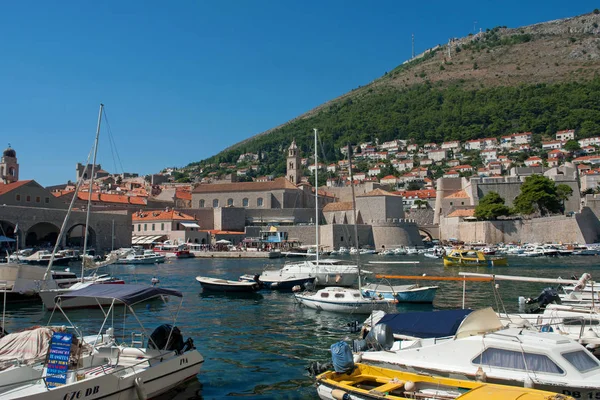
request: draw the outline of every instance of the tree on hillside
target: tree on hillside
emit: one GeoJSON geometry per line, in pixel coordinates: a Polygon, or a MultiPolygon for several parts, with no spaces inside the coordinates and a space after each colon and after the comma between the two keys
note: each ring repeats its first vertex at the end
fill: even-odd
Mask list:
{"type": "Polygon", "coordinates": [[[418,199],[413,202],[413,204],[419,209],[424,208],[428,208],[428,204],[430,204],[425,200],[418,199]]]}
{"type": "Polygon", "coordinates": [[[573,193],[573,190],[569,185],[565,184],[560,184],[556,186],[556,188],[557,196],[562,206],[562,211],[564,212],[565,207],[565,203],[568,199],[573,193]]]}
{"type": "Polygon", "coordinates": [[[581,148],[579,144],[576,140],[570,140],[565,143],[564,147],[563,147],[565,151],[572,152],[579,151],[581,148]]]}
{"type": "Polygon", "coordinates": [[[409,191],[420,190],[421,188],[421,186],[415,181],[410,181],[407,185],[405,189],[409,191]]]}
{"type": "Polygon", "coordinates": [[[475,217],[482,220],[496,220],[500,216],[506,216],[510,214],[510,210],[505,204],[505,200],[496,192],[488,192],[479,202],[475,209],[475,217]]]}
{"type": "Polygon", "coordinates": [[[533,175],[526,178],[524,183],[522,184],[520,194],[515,198],[514,205],[515,211],[521,214],[530,215],[538,212],[542,216],[561,212],[561,202],[557,193],[557,189],[553,180],[541,175],[533,175]]]}

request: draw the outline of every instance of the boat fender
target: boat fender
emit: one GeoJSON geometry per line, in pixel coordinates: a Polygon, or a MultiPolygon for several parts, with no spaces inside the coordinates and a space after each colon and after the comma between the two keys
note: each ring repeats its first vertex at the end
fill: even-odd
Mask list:
{"type": "Polygon", "coordinates": [[[526,376],[524,380],[524,388],[533,388],[534,386],[533,380],[528,376],[526,376]]]}
{"type": "Polygon", "coordinates": [[[325,282],[326,284],[329,283],[329,275],[326,275],[325,282]]]}
{"type": "Polygon", "coordinates": [[[354,353],[353,358],[354,363],[357,364],[355,363],[360,363],[362,360],[362,354],[358,353],[354,353]]]}
{"type": "Polygon", "coordinates": [[[415,390],[416,386],[414,382],[412,381],[406,381],[406,384],[405,382],[404,387],[405,391],[409,392],[413,392],[415,390]]]}
{"type": "Polygon", "coordinates": [[[342,277],[339,273],[338,275],[337,273],[335,282],[338,283],[341,281],[342,277]]]}
{"type": "Polygon", "coordinates": [[[486,382],[487,378],[487,375],[483,370],[481,366],[479,366],[476,372],[475,376],[475,380],[479,382],[486,382]]]}
{"type": "Polygon", "coordinates": [[[300,285],[296,285],[292,287],[292,292],[297,292],[301,291],[301,287],[300,285]]]}
{"type": "Polygon", "coordinates": [[[350,400],[350,395],[346,392],[340,389],[333,389],[331,392],[331,396],[336,400],[350,400]]]}
{"type": "Polygon", "coordinates": [[[136,393],[139,400],[147,400],[148,396],[146,390],[145,390],[142,378],[139,376],[134,379],[134,384],[136,393]]]}

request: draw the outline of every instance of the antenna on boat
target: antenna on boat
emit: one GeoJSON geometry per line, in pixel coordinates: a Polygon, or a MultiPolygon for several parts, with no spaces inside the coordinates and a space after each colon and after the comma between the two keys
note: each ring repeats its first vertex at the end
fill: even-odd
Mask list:
{"type": "Polygon", "coordinates": [[[320,248],[319,243],[319,218],[318,195],[318,170],[317,153],[318,147],[317,136],[318,130],[314,127],[314,136],[315,148],[314,152],[315,166],[315,224],[316,234],[315,238],[316,248],[316,261],[315,265],[319,266],[319,252],[320,248]]]}
{"type": "Polygon", "coordinates": [[[91,207],[91,202],[93,190],[94,176],[97,153],[99,138],[101,123],[101,119],[104,105],[101,102],[99,110],[97,127],[95,140],[94,147],[94,151],[90,177],[88,200],[86,212],[85,232],[84,239],[82,260],[81,273],[81,282],[84,283],[84,276],[85,262],[87,254],[87,244],[89,229],[89,222],[91,207]]]}

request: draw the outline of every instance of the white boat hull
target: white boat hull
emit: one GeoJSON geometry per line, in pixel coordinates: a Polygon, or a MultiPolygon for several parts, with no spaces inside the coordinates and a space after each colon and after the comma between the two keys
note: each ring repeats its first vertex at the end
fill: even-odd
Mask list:
{"type": "Polygon", "coordinates": [[[397,301],[388,299],[377,299],[367,298],[361,295],[359,290],[335,287],[330,287],[316,292],[300,293],[294,294],[298,303],[306,307],[320,311],[325,311],[341,313],[360,314],[369,314],[376,310],[380,310],[388,312],[393,312],[396,307],[397,301]],[[325,291],[329,291],[332,295],[325,298],[320,294],[325,291]],[[346,294],[342,297],[336,296],[335,293],[346,294]]]}
{"type": "MultiPolygon", "coordinates": [[[[6,391],[0,393],[0,397],[7,400],[14,399],[40,400],[103,399],[118,400],[139,398],[142,391],[149,398],[154,397],[175,387],[188,379],[194,378],[200,371],[204,359],[197,350],[193,350],[183,354],[174,356],[164,361],[154,360],[152,366],[145,369],[141,367],[128,367],[120,365],[109,373],[104,373],[101,368],[96,375],[86,375],[85,379],[77,381],[73,379],[66,385],[51,389],[47,389],[43,381],[37,381],[29,385],[6,391]],[[142,383],[136,385],[136,378],[142,383]]],[[[133,365],[137,360],[133,358],[133,365]]]]}

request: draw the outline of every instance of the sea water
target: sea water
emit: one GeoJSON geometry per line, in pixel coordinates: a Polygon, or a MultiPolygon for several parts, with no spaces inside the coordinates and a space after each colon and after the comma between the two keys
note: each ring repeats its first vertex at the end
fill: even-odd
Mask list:
{"type": "MultiPolygon", "coordinates": [[[[149,334],[160,324],[172,322],[173,314],[177,315],[177,324],[185,339],[191,337],[205,360],[198,378],[160,397],[164,399],[221,399],[235,397],[254,399],[312,399],[317,397],[314,381],[305,369],[313,361],[330,361],[329,347],[335,342],[358,338],[350,328],[357,320],[359,325],[366,319],[366,315],[350,315],[321,312],[299,307],[290,292],[262,291],[258,293],[233,295],[204,293],[195,278],[199,275],[237,280],[240,275],[260,273],[267,264],[282,265],[285,260],[235,259],[181,259],[156,265],[110,266],[106,271],[131,283],[150,284],[153,277],[159,278],[161,287],[177,289],[183,293],[183,306],[178,310],[179,301],[174,298],[166,304],[156,301],[137,305],[135,309],[149,334]]],[[[577,276],[589,271],[593,278],[600,279],[599,258],[578,256],[547,258],[510,257],[508,267],[444,268],[442,261],[418,256],[373,256],[360,257],[362,268],[371,272],[369,281],[379,282],[374,274],[406,275],[457,276],[459,271],[551,278],[577,276]],[[415,261],[415,264],[370,264],[371,261],[415,261]]],[[[492,283],[466,282],[465,305],[468,309],[492,306],[495,310],[518,311],[518,296],[535,297],[550,284],[501,281],[497,290],[492,283]]],[[[419,281],[421,285],[439,285],[433,305],[398,305],[398,312],[462,308],[464,283],[449,281],[433,282],[419,281]]],[[[6,329],[10,332],[36,325],[46,325],[51,314],[38,303],[8,304],[5,319],[6,329]]],[[[66,315],[87,334],[96,334],[104,319],[101,310],[71,310],[66,315]]],[[[131,342],[131,331],[142,332],[134,318],[121,312],[111,322],[118,340],[131,342]]],[[[56,315],[52,319],[59,325],[67,322],[56,315]]],[[[416,283],[409,281],[392,281],[396,284],[416,283]]]]}

